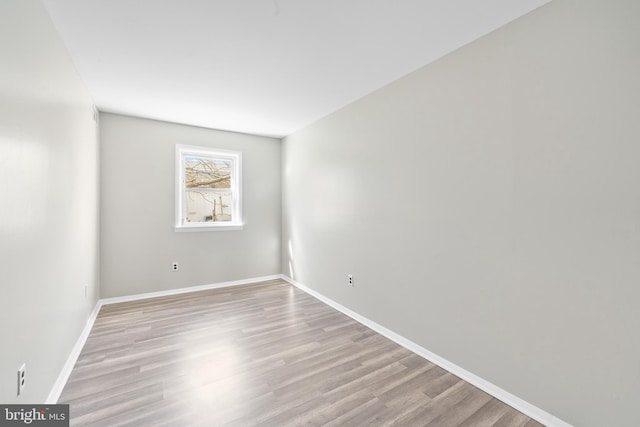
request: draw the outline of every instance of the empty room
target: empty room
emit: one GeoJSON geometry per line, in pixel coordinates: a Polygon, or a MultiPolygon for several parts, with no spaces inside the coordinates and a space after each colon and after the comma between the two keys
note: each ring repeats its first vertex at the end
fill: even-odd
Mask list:
{"type": "Polygon", "coordinates": [[[601,427],[638,426],[640,387],[640,1],[623,0],[0,0],[0,425],[145,426],[570,426],[601,427]]]}

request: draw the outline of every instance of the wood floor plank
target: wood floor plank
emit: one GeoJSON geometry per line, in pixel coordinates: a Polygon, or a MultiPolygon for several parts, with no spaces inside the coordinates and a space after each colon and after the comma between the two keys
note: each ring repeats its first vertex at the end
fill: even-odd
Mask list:
{"type": "Polygon", "coordinates": [[[281,280],[107,305],[103,306],[59,400],[71,405],[71,426],[173,426],[287,426],[291,425],[334,426],[495,426],[533,427],[539,424],[446,371],[281,280]]]}
{"type": "Polygon", "coordinates": [[[462,422],[458,427],[471,427],[479,425],[483,425],[492,426],[509,411],[514,411],[508,405],[496,399],[491,399],[464,422],[462,422]]]}
{"type": "Polygon", "coordinates": [[[474,413],[478,411],[482,407],[491,400],[491,396],[484,392],[474,387],[472,387],[469,394],[468,394],[457,403],[453,409],[439,415],[426,425],[429,427],[456,427],[473,417],[474,413]]]}

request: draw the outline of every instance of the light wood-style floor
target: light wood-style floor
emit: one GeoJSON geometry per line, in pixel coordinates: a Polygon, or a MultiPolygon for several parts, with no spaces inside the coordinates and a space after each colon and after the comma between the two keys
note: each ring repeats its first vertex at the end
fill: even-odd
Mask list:
{"type": "Polygon", "coordinates": [[[102,308],[59,401],[70,404],[71,425],[104,426],[283,426],[288,425],[359,426],[397,425],[402,426],[542,426],[512,408],[283,281],[276,280],[257,284],[109,305],[102,308]]]}

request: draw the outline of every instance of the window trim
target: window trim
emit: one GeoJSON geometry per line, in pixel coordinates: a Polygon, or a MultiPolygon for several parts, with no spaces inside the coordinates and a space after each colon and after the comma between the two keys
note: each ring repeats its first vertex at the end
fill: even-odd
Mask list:
{"type": "Polygon", "coordinates": [[[244,226],[242,212],[242,152],[207,147],[176,144],[175,153],[175,212],[174,231],[179,232],[220,231],[225,231],[242,230],[244,226]],[[234,205],[232,209],[233,215],[232,214],[233,221],[198,223],[193,224],[183,223],[184,197],[186,193],[184,189],[184,165],[183,158],[188,155],[218,158],[224,158],[233,160],[233,169],[231,183],[231,189],[234,205]]]}

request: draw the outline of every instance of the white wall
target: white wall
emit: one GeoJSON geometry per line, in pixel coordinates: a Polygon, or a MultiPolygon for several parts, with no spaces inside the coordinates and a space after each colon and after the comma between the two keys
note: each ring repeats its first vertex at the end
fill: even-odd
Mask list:
{"type": "Polygon", "coordinates": [[[558,417],[578,426],[637,426],[640,391],[640,176],[640,3],[630,0],[558,0],[284,139],[283,148],[283,244],[282,269],[298,281],[558,417]],[[348,273],[354,274],[355,287],[345,285],[348,273]]]}
{"type": "Polygon", "coordinates": [[[93,120],[92,101],[78,75],[60,38],[43,6],[37,0],[2,0],[0,4],[0,331],[0,403],[31,403],[44,402],[85,324],[89,314],[98,297],[98,146],[96,125],[93,120]],[[27,365],[27,385],[22,395],[16,398],[17,370],[24,361],[27,365]],[[86,298],[84,286],[89,286],[86,298]]]}
{"type": "Polygon", "coordinates": [[[280,140],[276,139],[207,129],[138,118],[102,113],[101,121],[101,297],[112,297],[280,274],[280,140]],[[245,224],[243,231],[174,232],[175,173],[175,144],[183,144],[241,151],[243,164],[243,213],[245,224]],[[173,261],[179,262],[179,271],[173,272],[170,268],[173,261]]]}

